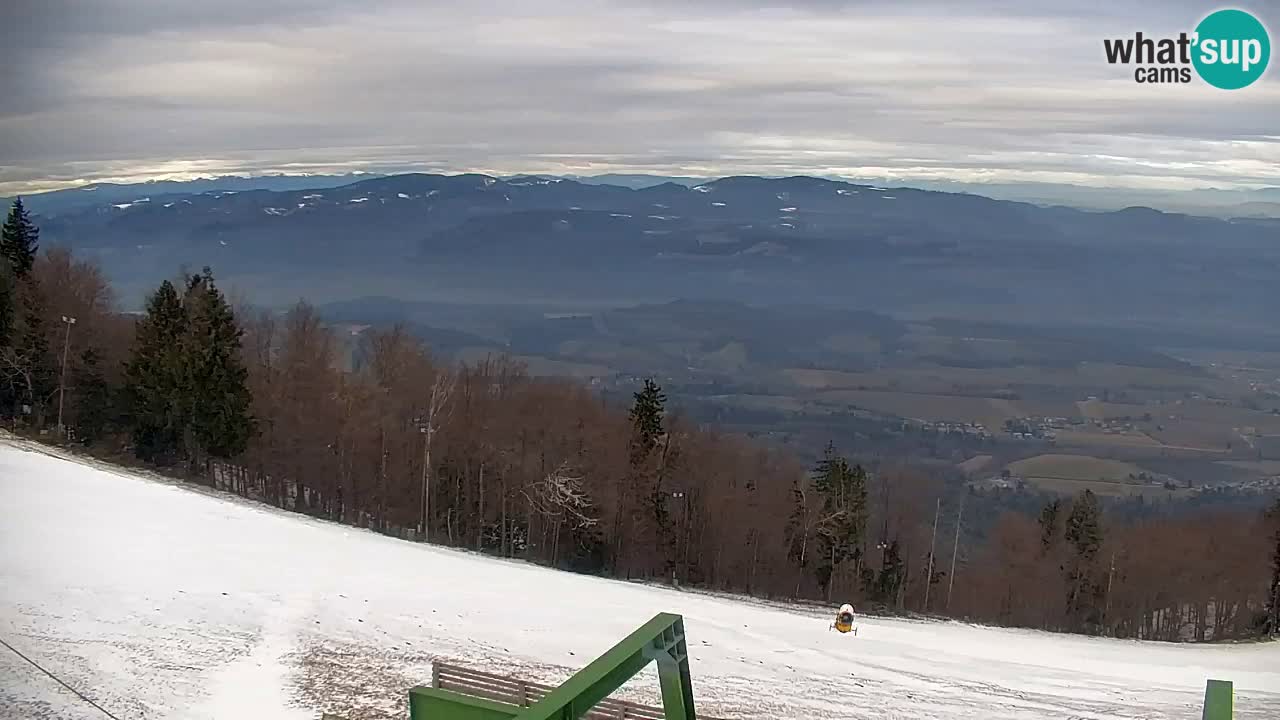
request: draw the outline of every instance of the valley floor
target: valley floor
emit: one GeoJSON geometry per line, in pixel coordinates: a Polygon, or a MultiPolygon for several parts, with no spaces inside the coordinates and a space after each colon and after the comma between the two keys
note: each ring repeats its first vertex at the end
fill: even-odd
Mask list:
{"type": "MultiPolygon", "coordinates": [[[[1198,646],[1131,642],[939,623],[864,617],[857,637],[829,633],[826,615],[587,577],[401,541],[178,485],[59,457],[33,445],[0,439],[0,637],[123,719],[254,717],[266,720],[314,718],[323,710],[355,719],[405,717],[406,689],[429,681],[432,658],[557,683],[660,610],[685,615],[696,694],[702,712],[725,718],[933,718],[955,720],[1140,718],[1147,720],[1197,718],[1206,678],[1235,681],[1237,719],[1280,718],[1280,644],[1198,646]]],[[[0,717],[102,719],[98,712],[0,646],[0,717]]],[[[656,676],[651,669],[624,688],[623,696],[657,705],[656,676]]]]}

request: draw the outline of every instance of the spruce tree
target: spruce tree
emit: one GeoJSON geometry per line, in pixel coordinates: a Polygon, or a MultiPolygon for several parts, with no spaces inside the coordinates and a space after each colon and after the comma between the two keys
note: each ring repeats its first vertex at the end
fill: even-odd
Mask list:
{"type": "Polygon", "coordinates": [[[821,562],[816,568],[818,579],[830,601],[838,571],[849,562],[854,562],[855,574],[861,580],[861,567],[867,520],[867,479],[865,471],[859,466],[851,466],[848,461],[837,453],[833,445],[828,444],[823,457],[813,471],[813,487],[823,498],[822,516],[817,525],[821,555],[821,562]]]}
{"type": "Polygon", "coordinates": [[[25,279],[32,269],[38,245],[38,228],[31,220],[20,197],[14,201],[0,234],[0,252],[9,262],[16,277],[25,279]]]}
{"type": "Polygon", "coordinates": [[[179,451],[182,434],[182,341],[186,331],[187,319],[176,289],[171,282],[165,281],[148,300],[146,316],[138,322],[130,359],[126,365],[126,386],[125,390],[135,452],[140,459],[156,462],[173,460],[179,451]]]}
{"type": "Polygon", "coordinates": [[[241,356],[242,331],[236,322],[232,308],[216,285],[208,267],[202,273],[189,279],[184,304],[187,320],[187,331],[182,342],[184,415],[187,422],[185,437],[188,457],[193,463],[200,463],[209,457],[227,459],[244,452],[254,431],[247,371],[241,356]]]}
{"type": "Polygon", "coordinates": [[[642,463],[643,459],[655,448],[659,439],[664,433],[663,422],[666,396],[658,385],[651,379],[645,379],[642,390],[633,394],[634,402],[629,416],[632,425],[631,452],[632,465],[636,466],[642,463]]]}
{"type": "Polygon", "coordinates": [[[1100,622],[1099,607],[1104,590],[1097,576],[1096,560],[1103,541],[1100,505],[1096,495],[1086,490],[1077,497],[1067,519],[1064,538],[1074,553],[1067,568],[1068,599],[1067,604],[1067,614],[1075,629],[1084,630],[1100,622]]]}
{"type": "Polygon", "coordinates": [[[77,439],[85,444],[90,444],[102,437],[110,420],[112,406],[111,393],[101,367],[101,357],[97,350],[89,346],[81,353],[78,364],[72,376],[72,381],[75,392],[75,410],[77,439]]]}
{"type": "Polygon", "coordinates": [[[641,390],[633,395],[634,401],[629,417],[632,428],[629,447],[631,483],[635,497],[641,501],[636,508],[638,545],[651,544],[663,560],[663,574],[671,572],[674,567],[674,535],[671,531],[671,514],[668,507],[671,494],[662,487],[662,471],[654,454],[664,434],[665,395],[652,379],[646,379],[641,390]]]}
{"type": "Polygon", "coordinates": [[[1060,515],[1062,510],[1062,502],[1058,498],[1045,505],[1040,514],[1039,523],[1041,530],[1041,537],[1042,555],[1048,552],[1056,542],[1060,515]]]}
{"type": "Polygon", "coordinates": [[[1067,521],[1064,537],[1073,547],[1078,557],[1091,561],[1096,557],[1102,543],[1101,511],[1097,496],[1090,490],[1085,490],[1076,500],[1067,521]]]}

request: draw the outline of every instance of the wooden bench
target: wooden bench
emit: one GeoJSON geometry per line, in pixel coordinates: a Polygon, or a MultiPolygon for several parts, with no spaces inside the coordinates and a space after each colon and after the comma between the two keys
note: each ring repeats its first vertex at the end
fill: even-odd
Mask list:
{"type": "MultiPolygon", "coordinates": [[[[435,661],[432,668],[432,687],[522,707],[529,707],[552,691],[555,687],[515,678],[488,673],[448,663],[435,661]]],[[[664,709],[606,697],[584,716],[588,720],[665,720],[664,709]]],[[[712,717],[701,720],[717,720],[712,717]]]]}

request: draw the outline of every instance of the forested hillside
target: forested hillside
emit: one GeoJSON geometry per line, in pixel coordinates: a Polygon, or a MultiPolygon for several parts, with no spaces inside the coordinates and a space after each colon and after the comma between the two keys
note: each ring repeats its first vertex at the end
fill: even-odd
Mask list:
{"type": "Polygon", "coordinates": [[[454,365],[438,359],[402,326],[378,328],[350,369],[339,360],[344,340],[304,301],[284,313],[236,309],[209,269],[158,283],[142,316],[120,315],[102,271],[65,250],[40,248],[39,231],[18,202],[5,222],[0,276],[0,404],[13,430],[84,447],[109,459],[131,458],[257,500],[337,522],[582,572],[781,598],[802,598],[1056,630],[1169,640],[1243,638],[1276,631],[1280,603],[1280,506],[1267,516],[1241,511],[1122,521],[1087,490],[1072,501],[1051,501],[1035,516],[1008,512],[981,545],[962,545],[957,527],[982,497],[909,465],[882,462],[872,474],[834,445],[813,469],[785,452],[685,420],[652,380],[637,387],[629,407],[607,404],[586,385],[532,377],[502,355],[454,365]]]}

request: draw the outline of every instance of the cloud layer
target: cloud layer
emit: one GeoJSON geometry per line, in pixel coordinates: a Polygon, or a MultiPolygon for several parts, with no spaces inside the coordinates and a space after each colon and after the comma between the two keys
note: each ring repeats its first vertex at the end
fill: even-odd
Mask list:
{"type": "MultiPolygon", "coordinates": [[[[1280,184],[1280,80],[1275,69],[1246,91],[1223,92],[1202,84],[1141,86],[1126,69],[1105,64],[1101,38],[1187,31],[1213,6],[1187,0],[1088,2],[917,2],[810,0],[785,6],[748,0],[541,0],[524,3],[473,0],[463,3],[220,0],[19,0],[0,36],[5,73],[0,123],[0,191],[30,190],[87,180],[243,172],[417,169],[496,172],[646,172],[701,175],[802,173],[870,177],[1010,181],[1030,180],[1172,188],[1280,184]]],[[[1273,29],[1280,27],[1277,10],[1245,5],[1273,29]]]]}

